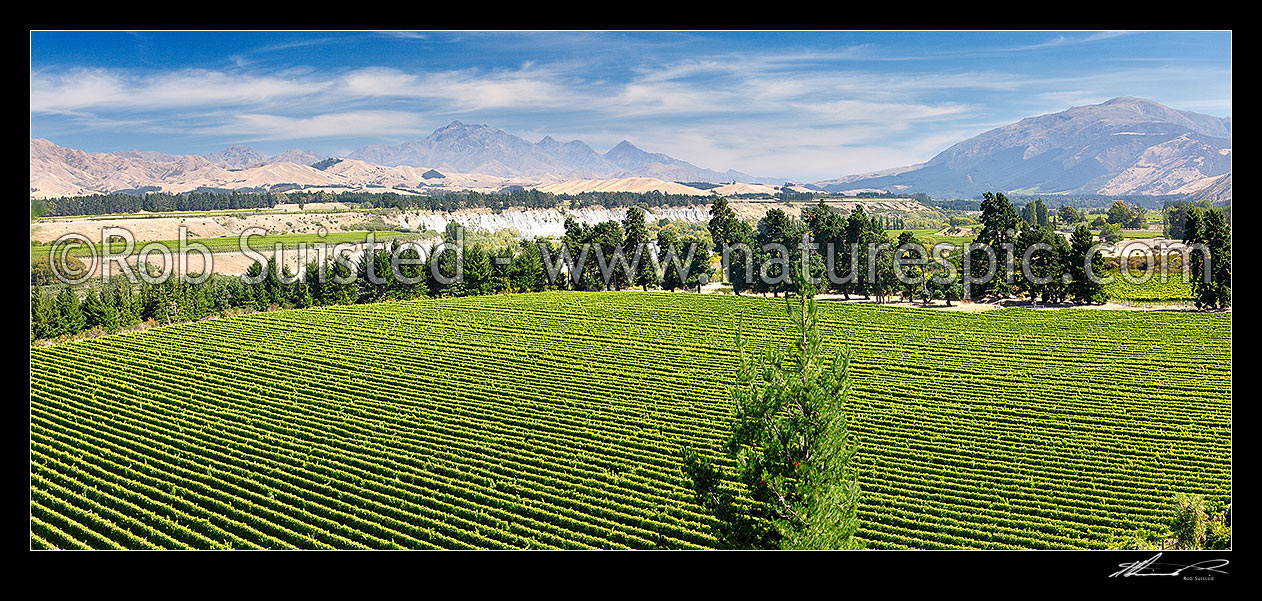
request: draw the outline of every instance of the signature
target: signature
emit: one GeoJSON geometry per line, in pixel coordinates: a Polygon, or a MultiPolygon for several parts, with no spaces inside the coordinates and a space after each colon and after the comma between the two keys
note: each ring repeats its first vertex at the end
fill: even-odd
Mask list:
{"type": "Polygon", "coordinates": [[[1169,563],[1158,563],[1157,560],[1163,555],[1159,553],[1148,560],[1118,564],[1122,569],[1110,575],[1110,577],[1153,576],[1179,576],[1185,571],[1201,571],[1225,574],[1227,573],[1219,569],[1229,564],[1229,560],[1223,559],[1212,559],[1182,566],[1169,563]]]}

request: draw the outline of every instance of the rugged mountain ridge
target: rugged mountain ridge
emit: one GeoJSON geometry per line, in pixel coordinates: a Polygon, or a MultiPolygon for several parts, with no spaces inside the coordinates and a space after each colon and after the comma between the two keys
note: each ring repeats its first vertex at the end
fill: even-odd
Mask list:
{"type": "Polygon", "coordinates": [[[252,148],[240,145],[233,145],[223,150],[204,156],[212,163],[218,166],[230,169],[240,169],[262,164],[266,161],[265,157],[252,148]]]}
{"type": "MultiPolygon", "coordinates": [[[[33,197],[44,197],[95,194],[125,191],[151,191],[184,192],[201,188],[224,189],[270,189],[283,185],[310,188],[353,189],[375,188],[383,190],[395,187],[407,189],[460,190],[466,189],[495,190],[514,185],[530,185],[535,182],[477,174],[448,172],[434,178],[426,169],[402,166],[388,167],[345,158],[321,169],[289,161],[267,161],[244,168],[229,168],[214,164],[206,157],[195,155],[157,155],[136,151],[117,153],[87,153],[77,149],[61,147],[45,139],[30,139],[30,192],[33,197]],[[148,160],[148,155],[162,160],[148,160]]],[[[307,153],[300,151],[300,161],[309,158],[307,153]]],[[[231,156],[242,157],[246,154],[238,151],[231,156]]]]}
{"type": "Polygon", "coordinates": [[[247,146],[235,145],[222,150],[205,156],[212,164],[228,169],[244,169],[280,163],[291,163],[308,166],[328,158],[323,154],[308,150],[292,149],[269,158],[247,146]]]}
{"type": "Polygon", "coordinates": [[[656,187],[678,186],[674,181],[753,181],[749,176],[736,171],[720,172],[704,169],[661,153],[647,153],[624,140],[608,153],[598,153],[582,141],[561,142],[548,136],[533,144],[506,132],[484,125],[467,125],[457,121],[438,129],[426,139],[394,145],[368,145],[330,163],[325,155],[313,151],[293,149],[269,158],[247,146],[235,145],[208,155],[181,155],[135,150],[93,154],[60,146],[44,139],[31,139],[31,192],[33,196],[55,196],[141,190],[185,191],[200,188],[265,188],[281,185],[312,187],[355,187],[475,189],[492,190],[511,185],[531,186],[582,179],[660,179],[656,187]]]}
{"type": "MultiPolygon", "coordinates": [[[[1103,194],[1110,195],[1142,194],[1161,195],[1195,194],[1231,172],[1231,119],[1181,111],[1144,99],[1123,96],[1100,104],[1072,108],[1061,112],[1027,118],[955,144],[923,164],[816,183],[830,192],[858,189],[922,192],[938,198],[972,197],[989,190],[1029,193],[1103,194]]],[[[1224,192],[1230,197],[1230,178],[1224,192]]]]}
{"type": "MultiPolygon", "coordinates": [[[[494,127],[453,122],[422,139],[395,145],[373,144],[331,161],[320,153],[294,149],[269,158],[246,146],[234,146],[204,157],[135,150],[91,154],[31,138],[31,196],[52,196],[138,190],[184,191],[200,188],[268,188],[281,185],[342,188],[467,189],[493,190],[512,185],[578,190],[611,185],[667,190],[677,182],[737,182],[742,186],[757,181],[742,172],[708,170],[664,154],[647,152],[624,140],[603,154],[579,140],[562,142],[547,135],[534,144],[494,127]]],[[[1222,201],[1231,199],[1231,119],[1172,109],[1148,100],[1126,97],[1102,103],[1024,119],[957,143],[924,163],[806,184],[811,189],[841,192],[864,190],[926,193],[936,198],[970,198],[991,190],[1023,194],[1169,195],[1222,201]]]]}
{"type": "Polygon", "coordinates": [[[561,142],[547,135],[534,145],[517,136],[489,126],[453,121],[425,138],[395,145],[377,144],[367,146],[350,153],[347,157],[387,166],[402,165],[488,174],[503,177],[529,177],[547,180],[652,177],[669,181],[756,182],[755,178],[734,170],[722,172],[704,168],[660,153],[647,153],[625,140],[603,155],[580,140],[561,142]]]}
{"type": "Polygon", "coordinates": [[[60,147],[47,140],[30,139],[30,184],[32,196],[46,196],[88,194],[116,191],[161,188],[181,191],[198,187],[183,187],[187,181],[215,181],[226,177],[228,172],[203,157],[195,155],[164,155],[156,157],[163,160],[151,160],[145,157],[155,155],[134,151],[116,154],[108,153],[87,153],[76,149],[60,147]]]}

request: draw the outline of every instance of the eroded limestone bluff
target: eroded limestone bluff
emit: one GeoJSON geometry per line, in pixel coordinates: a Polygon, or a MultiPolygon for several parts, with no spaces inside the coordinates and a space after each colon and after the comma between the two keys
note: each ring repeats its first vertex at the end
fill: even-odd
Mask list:
{"type": "MultiPolygon", "coordinates": [[[[513,209],[496,212],[488,210],[465,210],[448,213],[406,212],[398,216],[398,225],[418,231],[429,230],[443,232],[449,222],[455,222],[465,227],[493,231],[514,228],[525,238],[552,236],[558,237],[564,235],[564,222],[568,216],[588,225],[612,220],[622,222],[629,208],[612,208],[594,207],[578,209],[513,209]]],[[[665,218],[672,221],[703,222],[709,219],[708,206],[688,206],[684,207],[658,207],[646,211],[645,220],[650,222],[665,218]]]]}

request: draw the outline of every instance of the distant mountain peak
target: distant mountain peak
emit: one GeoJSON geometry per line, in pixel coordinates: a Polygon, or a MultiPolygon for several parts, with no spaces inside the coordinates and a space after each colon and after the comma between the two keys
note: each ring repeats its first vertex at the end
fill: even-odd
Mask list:
{"type": "Polygon", "coordinates": [[[1135,194],[1158,195],[1192,193],[1207,181],[1231,172],[1231,120],[1175,109],[1138,97],[1118,97],[1100,104],[1074,107],[1059,112],[1031,117],[983,133],[951,146],[922,165],[820,182],[830,192],[867,188],[906,192],[922,192],[938,198],[971,198],[985,191],[1018,191],[1029,194],[1135,194]]]}
{"type": "Polygon", "coordinates": [[[463,123],[457,120],[435,131],[423,140],[414,140],[395,145],[375,144],[353,151],[348,158],[389,166],[407,165],[464,173],[482,173],[502,177],[527,177],[585,179],[638,176],[653,177],[670,181],[755,181],[747,175],[736,172],[719,172],[699,167],[663,154],[647,153],[625,139],[607,153],[598,153],[581,140],[562,142],[547,134],[533,145],[519,137],[488,125],[463,123]]]}
{"type": "Polygon", "coordinates": [[[205,159],[218,166],[233,169],[244,168],[264,163],[266,158],[251,147],[242,145],[232,145],[221,151],[206,155],[205,159]]]}
{"type": "Polygon", "coordinates": [[[488,131],[500,132],[501,130],[485,124],[473,123],[468,123],[458,120],[454,120],[448,124],[435,130],[431,136],[444,132],[453,131],[488,131]]]}
{"type": "Polygon", "coordinates": [[[264,162],[271,164],[286,162],[309,166],[318,163],[327,159],[328,157],[315,151],[298,149],[291,149],[268,159],[264,162]]]}
{"type": "Polygon", "coordinates": [[[1104,105],[1131,104],[1143,104],[1159,106],[1164,106],[1153,101],[1137,97],[1129,96],[1123,96],[1121,97],[1116,97],[1102,103],[1104,105]]]}
{"type": "Polygon", "coordinates": [[[665,155],[646,152],[628,141],[624,140],[605,153],[605,158],[625,169],[632,171],[636,171],[648,163],[655,162],[670,164],[674,159],[665,155]]]}

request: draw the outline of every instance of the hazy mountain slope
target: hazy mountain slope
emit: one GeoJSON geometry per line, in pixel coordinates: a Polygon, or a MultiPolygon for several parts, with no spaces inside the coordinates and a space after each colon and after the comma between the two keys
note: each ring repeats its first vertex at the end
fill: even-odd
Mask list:
{"type": "Polygon", "coordinates": [[[641,177],[631,178],[597,179],[574,180],[538,186],[540,191],[556,194],[578,194],[586,192],[630,192],[643,193],[656,191],[665,194],[674,194],[698,196],[705,196],[711,194],[707,191],[676,183],[654,178],[641,177]]]}
{"type": "Polygon", "coordinates": [[[302,165],[311,165],[326,159],[327,156],[314,151],[297,149],[292,149],[267,159],[266,158],[265,164],[283,163],[287,162],[302,165]]]}
{"type": "Polygon", "coordinates": [[[428,167],[443,170],[484,173],[504,177],[531,175],[541,176],[565,174],[573,170],[540,149],[522,139],[497,129],[482,125],[467,125],[456,121],[437,130],[423,140],[411,141],[397,145],[375,144],[354,151],[347,157],[386,166],[428,167]]]}
{"type": "Polygon", "coordinates": [[[1147,100],[1129,97],[1021,120],[955,144],[922,165],[889,170],[867,176],[852,176],[816,183],[831,191],[867,188],[927,193],[939,198],[970,197],[991,190],[1029,193],[1170,194],[1231,172],[1231,119],[1175,110],[1147,100]]]}
{"type": "Polygon", "coordinates": [[[116,151],[108,154],[120,157],[141,159],[154,162],[174,162],[180,160],[181,156],[154,151],[141,151],[136,149],[132,149],[127,151],[116,151]]]}
{"type": "MultiPolygon", "coordinates": [[[[269,158],[264,156],[251,147],[239,145],[234,145],[222,150],[205,156],[211,163],[228,169],[244,169],[280,163],[292,163],[300,165],[311,165],[329,157],[314,151],[298,149],[292,149],[269,158]]],[[[129,151],[130,155],[151,160],[162,160],[157,157],[149,158],[159,153],[133,151],[129,151]]]]}
{"type": "Polygon", "coordinates": [[[580,172],[585,172],[595,175],[615,173],[619,170],[617,166],[610,162],[602,155],[598,153],[585,143],[579,140],[561,143],[550,136],[546,136],[533,146],[567,168],[580,172]]]}
{"type": "Polygon", "coordinates": [[[752,177],[736,171],[720,172],[704,168],[658,153],[647,153],[625,140],[603,155],[579,140],[562,143],[548,136],[533,144],[519,137],[486,125],[467,124],[455,121],[422,140],[409,141],[397,145],[375,144],[354,151],[347,157],[387,166],[403,165],[420,166],[509,177],[529,177],[554,180],[642,177],[652,177],[666,180],[723,182],[734,181],[754,182],[752,177]]]}
{"type": "Polygon", "coordinates": [[[265,162],[266,158],[255,150],[247,146],[235,145],[220,151],[206,155],[206,159],[213,164],[230,169],[236,169],[250,167],[265,162]]]}

